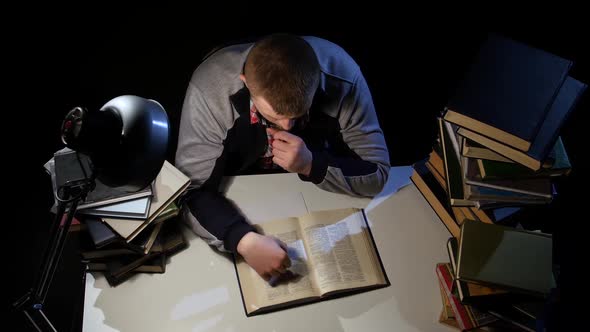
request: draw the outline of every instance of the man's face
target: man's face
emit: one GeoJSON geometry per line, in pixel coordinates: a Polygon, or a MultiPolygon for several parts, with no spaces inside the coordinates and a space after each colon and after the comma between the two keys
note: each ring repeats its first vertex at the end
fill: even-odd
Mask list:
{"type": "Polygon", "coordinates": [[[251,99],[258,112],[269,122],[277,129],[288,131],[292,129],[298,117],[281,115],[276,113],[273,108],[263,96],[259,96],[252,93],[252,90],[248,85],[246,77],[242,73],[239,77],[250,90],[251,94],[251,99]]]}
{"type": "Polygon", "coordinates": [[[259,113],[277,129],[288,131],[292,129],[296,121],[297,117],[291,117],[283,115],[277,114],[274,110],[272,106],[268,103],[264,97],[251,96],[252,103],[253,103],[259,113]]]}

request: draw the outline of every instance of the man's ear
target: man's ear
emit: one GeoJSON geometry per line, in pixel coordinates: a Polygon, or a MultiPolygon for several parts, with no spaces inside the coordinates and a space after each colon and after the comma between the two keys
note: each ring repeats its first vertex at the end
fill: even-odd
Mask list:
{"type": "Polygon", "coordinates": [[[247,84],[245,75],[241,74],[239,76],[240,80],[246,85],[247,88],[247,84]]]}

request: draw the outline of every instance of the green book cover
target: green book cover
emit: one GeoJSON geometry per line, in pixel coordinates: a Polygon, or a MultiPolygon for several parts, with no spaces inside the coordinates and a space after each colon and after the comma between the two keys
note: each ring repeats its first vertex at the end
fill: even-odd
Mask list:
{"type": "Polygon", "coordinates": [[[442,155],[445,171],[445,177],[447,184],[447,195],[451,206],[475,206],[475,202],[465,199],[463,177],[463,173],[459,158],[459,153],[454,144],[451,135],[454,135],[451,125],[442,119],[438,118],[439,135],[442,147],[442,155]]]}
{"type": "Polygon", "coordinates": [[[456,274],[458,279],[493,286],[502,287],[517,292],[540,296],[546,296],[555,285],[552,269],[552,236],[547,234],[516,229],[499,225],[473,222],[463,223],[461,230],[456,274]]]}
{"type": "Polygon", "coordinates": [[[478,159],[479,172],[480,172],[482,179],[503,178],[542,177],[568,175],[571,170],[571,164],[566,149],[560,136],[556,142],[554,147],[550,153],[547,161],[550,167],[544,167],[536,171],[517,163],[509,163],[497,161],[478,159]]]}

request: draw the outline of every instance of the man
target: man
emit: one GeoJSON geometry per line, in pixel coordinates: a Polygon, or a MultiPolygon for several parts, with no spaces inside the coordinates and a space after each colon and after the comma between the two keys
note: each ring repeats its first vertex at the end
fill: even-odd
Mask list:
{"type": "Polygon", "coordinates": [[[255,271],[266,280],[280,275],[291,265],[284,246],[279,240],[259,234],[218,190],[222,176],[282,171],[298,173],[301,180],[309,181],[326,190],[357,196],[372,196],[380,192],[387,179],[389,170],[389,157],[382,131],[379,126],[369,88],[357,64],[342,48],[328,41],[313,37],[301,37],[284,34],[275,34],[263,38],[254,44],[239,44],[223,48],[208,57],[194,72],[189,85],[182,110],[175,165],[191,178],[192,183],[184,199],[183,216],[195,232],[220,250],[240,254],[255,271]]]}

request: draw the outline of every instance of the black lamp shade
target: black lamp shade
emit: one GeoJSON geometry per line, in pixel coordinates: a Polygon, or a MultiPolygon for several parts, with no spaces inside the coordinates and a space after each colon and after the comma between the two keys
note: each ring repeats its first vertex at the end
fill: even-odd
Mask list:
{"type": "Polygon", "coordinates": [[[141,190],[150,184],[156,177],[160,171],[166,158],[169,139],[169,124],[167,115],[163,107],[157,102],[153,100],[131,95],[123,95],[108,101],[99,111],[89,111],[79,108],[72,110],[66,117],[62,126],[62,138],[65,144],[72,149],[88,154],[94,165],[97,178],[103,183],[108,186],[131,192],[141,190]]]}

